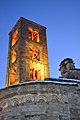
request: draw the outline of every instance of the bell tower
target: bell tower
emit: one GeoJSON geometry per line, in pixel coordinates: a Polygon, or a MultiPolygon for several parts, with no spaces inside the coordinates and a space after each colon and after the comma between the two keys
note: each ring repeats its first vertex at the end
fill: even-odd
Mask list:
{"type": "Polygon", "coordinates": [[[49,77],[49,72],[48,55],[47,47],[46,32],[46,27],[43,26],[26,19],[22,17],[21,17],[10,32],[9,35],[9,39],[8,56],[7,70],[6,75],[6,86],[7,86],[24,82],[36,80],[44,80],[44,78],[49,77]]]}

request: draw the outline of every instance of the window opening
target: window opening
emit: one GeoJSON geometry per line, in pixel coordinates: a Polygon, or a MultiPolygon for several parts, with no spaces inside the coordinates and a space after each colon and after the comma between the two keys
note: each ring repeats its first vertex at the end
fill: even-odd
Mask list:
{"type": "Polygon", "coordinates": [[[38,79],[38,72],[39,71],[35,70],[35,79],[38,79]]]}
{"type": "Polygon", "coordinates": [[[40,53],[38,49],[31,47],[30,46],[29,52],[31,61],[32,59],[39,60],[40,60],[40,53]]]}
{"type": "Polygon", "coordinates": [[[33,32],[32,28],[28,28],[28,38],[32,40],[33,40],[33,33],[32,30],[33,32]]]}
{"type": "Polygon", "coordinates": [[[37,42],[39,42],[39,32],[37,30],[33,30],[33,29],[29,27],[28,30],[28,38],[37,42]]]}
{"type": "Polygon", "coordinates": [[[37,42],[39,42],[39,35],[38,31],[34,30],[33,33],[33,40],[37,42]]]}
{"type": "Polygon", "coordinates": [[[14,84],[15,82],[16,74],[16,70],[11,70],[10,77],[10,84],[14,84]]]}
{"type": "Polygon", "coordinates": [[[12,46],[14,46],[18,39],[18,30],[17,30],[13,33],[12,38],[12,46]]]}
{"type": "Polygon", "coordinates": [[[30,69],[30,79],[34,79],[34,69],[30,69]]]}
{"type": "Polygon", "coordinates": [[[16,60],[16,53],[13,49],[12,54],[12,62],[13,64],[16,60]]]}
{"type": "Polygon", "coordinates": [[[30,59],[34,58],[33,57],[33,50],[34,49],[30,48],[30,59]]]}
{"type": "Polygon", "coordinates": [[[40,75],[40,70],[37,70],[33,68],[31,69],[30,70],[30,79],[36,80],[40,80],[41,76],[40,75]]]}

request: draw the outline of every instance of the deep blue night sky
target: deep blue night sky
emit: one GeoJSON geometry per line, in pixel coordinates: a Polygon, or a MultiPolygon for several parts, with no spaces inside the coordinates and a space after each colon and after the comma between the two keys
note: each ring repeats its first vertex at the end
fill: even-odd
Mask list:
{"type": "Polygon", "coordinates": [[[80,54],[79,56],[80,48],[80,0],[33,0],[0,0],[0,88],[5,87],[6,75],[7,60],[8,54],[8,44],[9,38],[8,34],[13,27],[14,25],[20,17],[24,17],[35,22],[47,27],[47,35],[48,51],[49,57],[50,73],[50,77],[56,78],[60,76],[59,67],[60,62],[65,58],[69,57],[73,59],[76,64],[76,67],[80,68],[80,54]]]}

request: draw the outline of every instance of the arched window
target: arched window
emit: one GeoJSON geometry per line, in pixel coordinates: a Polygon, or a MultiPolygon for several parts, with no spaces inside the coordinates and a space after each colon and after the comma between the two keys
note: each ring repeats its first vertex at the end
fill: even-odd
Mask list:
{"type": "Polygon", "coordinates": [[[30,79],[34,79],[34,69],[32,69],[34,68],[30,69],[30,79]]]}
{"type": "Polygon", "coordinates": [[[35,70],[35,75],[34,76],[35,78],[33,79],[37,80],[38,78],[38,72],[39,71],[35,70]]]}
{"type": "Polygon", "coordinates": [[[40,70],[37,70],[33,68],[31,68],[30,71],[30,79],[35,80],[40,80],[41,78],[40,70]]]}
{"type": "Polygon", "coordinates": [[[28,30],[28,38],[37,42],[41,41],[39,39],[39,32],[37,30],[33,30],[33,29],[29,27],[28,30]]]}
{"type": "Polygon", "coordinates": [[[41,78],[41,73],[39,69],[38,71],[38,80],[42,79],[41,78]]]}
{"type": "Polygon", "coordinates": [[[38,31],[34,30],[33,33],[33,40],[37,42],[39,42],[39,35],[38,31]]]}
{"type": "Polygon", "coordinates": [[[33,57],[33,50],[31,46],[29,51],[30,57],[31,60],[33,57]]]}
{"type": "Polygon", "coordinates": [[[33,40],[33,32],[32,28],[29,27],[28,30],[28,38],[32,40],[33,40]]]}
{"type": "Polygon", "coordinates": [[[12,54],[12,62],[13,64],[16,60],[16,53],[13,49],[12,54]]]}
{"type": "Polygon", "coordinates": [[[36,48],[32,46],[30,46],[29,51],[30,58],[31,60],[34,59],[39,61],[40,59],[40,51],[36,48]]]}
{"type": "Polygon", "coordinates": [[[34,52],[33,56],[34,54],[33,58],[37,60],[40,60],[40,53],[38,49],[36,49],[35,48],[34,52]]]}
{"type": "Polygon", "coordinates": [[[16,70],[11,70],[10,77],[10,84],[14,84],[15,82],[16,74],[16,70]]]}
{"type": "Polygon", "coordinates": [[[17,30],[13,33],[12,38],[12,46],[14,46],[18,39],[18,30],[17,30]]]}

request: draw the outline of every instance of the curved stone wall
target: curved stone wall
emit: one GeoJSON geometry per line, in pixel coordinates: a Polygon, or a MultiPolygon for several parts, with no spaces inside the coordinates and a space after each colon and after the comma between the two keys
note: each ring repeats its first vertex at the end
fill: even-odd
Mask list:
{"type": "Polygon", "coordinates": [[[9,87],[3,88],[5,89],[0,89],[0,120],[79,120],[80,118],[80,85],[79,83],[75,84],[67,84],[55,83],[52,81],[44,81],[42,82],[34,82],[26,83],[15,85],[9,87]]]}

